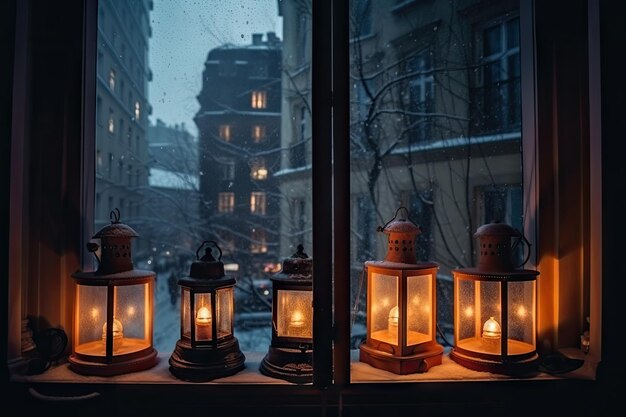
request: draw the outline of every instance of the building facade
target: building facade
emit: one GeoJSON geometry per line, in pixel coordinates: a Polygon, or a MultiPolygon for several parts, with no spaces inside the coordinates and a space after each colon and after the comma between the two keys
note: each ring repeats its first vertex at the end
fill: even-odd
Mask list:
{"type": "Polygon", "coordinates": [[[228,263],[234,265],[240,276],[255,277],[278,262],[279,209],[277,184],[273,174],[280,169],[281,89],[281,63],[282,43],[273,32],[268,32],[265,38],[259,33],[252,34],[252,44],[240,46],[228,44],[209,50],[204,69],[202,89],[197,97],[201,106],[194,119],[199,131],[199,158],[201,203],[200,211],[205,218],[207,237],[218,242],[228,263]]]}
{"type": "MultiPolygon", "coordinates": [[[[433,2],[352,0],[350,4],[350,136],[351,156],[351,241],[353,309],[356,323],[364,322],[365,294],[363,261],[384,259],[387,248],[385,235],[377,232],[402,205],[408,209],[409,218],[421,228],[416,247],[418,260],[438,262],[438,318],[445,332],[452,327],[451,269],[473,265],[475,258],[473,234],[482,223],[498,220],[521,229],[523,218],[522,203],[520,66],[518,1],[489,2],[473,0],[437,1],[433,2]]],[[[305,116],[309,94],[304,94],[310,75],[310,52],[301,46],[310,44],[310,1],[281,1],[284,20],[284,68],[293,86],[298,85],[299,95],[283,89],[282,148],[293,150],[292,144],[302,144],[303,156],[285,151],[279,179],[284,202],[281,236],[287,236],[296,226],[310,242],[312,229],[310,203],[311,178],[310,165],[310,129],[305,116]]],[[[288,255],[294,242],[285,238],[281,242],[281,252],[288,255]]]]}
{"type": "MultiPolygon", "coordinates": [[[[151,36],[150,13],[153,8],[153,1],[139,0],[128,2],[121,2],[110,0],[101,0],[98,6],[98,33],[96,95],[96,162],[95,231],[110,223],[109,213],[116,208],[120,210],[121,220],[140,231],[144,216],[143,191],[148,186],[149,164],[147,135],[148,119],[151,109],[148,99],[148,84],[152,77],[148,59],[149,40],[151,36]]],[[[148,242],[141,238],[136,244],[135,254],[148,249],[148,242]]]]}

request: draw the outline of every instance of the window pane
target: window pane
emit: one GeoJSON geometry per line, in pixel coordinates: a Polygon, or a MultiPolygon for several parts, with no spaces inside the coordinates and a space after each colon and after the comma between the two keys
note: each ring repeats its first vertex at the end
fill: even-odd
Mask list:
{"type": "MultiPolygon", "coordinates": [[[[499,220],[521,229],[525,215],[522,204],[520,46],[518,7],[516,2],[486,3],[475,0],[435,0],[431,2],[407,2],[400,13],[394,0],[351,0],[350,72],[351,76],[350,140],[351,168],[351,240],[352,348],[356,349],[365,336],[367,292],[376,290],[367,286],[363,263],[369,260],[384,260],[386,251],[386,235],[377,232],[377,227],[385,225],[401,205],[408,209],[409,217],[420,229],[415,250],[418,261],[432,261],[438,264],[436,299],[437,324],[445,339],[437,332],[437,341],[447,349],[454,343],[452,269],[472,266],[475,262],[473,234],[480,225],[493,220],[499,220]],[[354,36],[362,32],[359,17],[368,7],[376,18],[371,20],[370,36],[354,36]]],[[[408,326],[420,312],[408,311],[408,326]]],[[[463,338],[475,328],[459,329],[463,338]]],[[[382,302],[372,293],[373,303],[382,302]]]]}
{"type": "MultiPolygon", "coordinates": [[[[95,231],[110,223],[109,214],[115,207],[121,210],[121,221],[135,229],[140,236],[132,241],[135,268],[154,270],[157,274],[155,297],[154,344],[158,352],[170,353],[181,336],[180,288],[177,280],[188,275],[200,243],[213,239],[220,247],[227,275],[235,276],[237,282],[233,293],[224,293],[216,304],[225,321],[219,323],[219,335],[233,332],[243,351],[267,352],[271,338],[272,295],[269,277],[279,271],[282,260],[295,252],[299,243],[311,254],[310,125],[310,48],[311,12],[309,2],[268,0],[229,2],[101,0],[99,4],[97,72],[96,191],[95,231]],[[233,324],[227,314],[231,308],[234,312],[233,324]]],[[[189,333],[190,312],[186,310],[183,333],[189,333]]]]}

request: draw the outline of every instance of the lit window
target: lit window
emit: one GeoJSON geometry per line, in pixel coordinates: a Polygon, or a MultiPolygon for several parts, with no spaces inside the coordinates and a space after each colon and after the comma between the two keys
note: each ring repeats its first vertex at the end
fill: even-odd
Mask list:
{"type": "Polygon", "coordinates": [[[258,158],[251,161],[251,178],[257,180],[262,180],[267,179],[268,171],[265,165],[265,160],[261,158],[258,158]]]}
{"type": "Polygon", "coordinates": [[[233,192],[223,192],[219,193],[218,200],[218,211],[221,213],[232,213],[234,210],[234,206],[235,196],[233,192]]]}
{"type": "Polygon", "coordinates": [[[266,234],[264,229],[254,228],[256,229],[252,229],[250,247],[250,253],[266,253],[268,249],[267,246],[266,234]]]}
{"type": "Polygon", "coordinates": [[[266,92],[264,91],[253,91],[251,97],[251,104],[252,108],[257,109],[262,109],[266,108],[266,92]]]}
{"type": "Polygon", "coordinates": [[[115,70],[111,69],[109,75],[109,88],[113,91],[115,90],[116,74],[115,70]]]}
{"type": "Polygon", "coordinates": [[[108,126],[108,131],[111,135],[112,134],[115,132],[115,125],[114,118],[112,110],[111,109],[109,113],[108,126]]]}
{"type": "Polygon", "coordinates": [[[231,139],[231,126],[229,125],[220,125],[219,128],[219,138],[225,141],[230,141],[231,139]]]}
{"type": "Polygon", "coordinates": [[[141,113],[140,108],[140,104],[137,100],[135,103],[135,107],[134,111],[135,119],[138,120],[140,119],[141,113]]]}
{"type": "Polygon", "coordinates": [[[101,151],[98,149],[96,153],[96,158],[97,164],[99,168],[102,166],[102,158],[101,151]]]}
{"type": "Polygon", "coordinates": [[[263,192],[252,192],[250,198],[250,211],[252,214],[265,215],[266,213],[266,194],[263,192]]]}
{"type": "Polygon", "coordinates": [[[261,141],[265,138],[265,134],[266,130],[264,125],[254,125],[253,127],[252,125],[251,136],[255,143],[257,143],[261,141]]]}

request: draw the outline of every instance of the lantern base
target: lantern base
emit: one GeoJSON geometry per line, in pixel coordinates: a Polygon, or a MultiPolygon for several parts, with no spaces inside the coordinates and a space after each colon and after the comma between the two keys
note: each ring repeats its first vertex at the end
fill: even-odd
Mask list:
{"type": "Polygon", "coordinates": [[[170,368],[170,372],[175,376],[180,379],[191,382],[202,382],[233,375],[245,368],[245,355],[240,351],[238,340],[234,337],[224,342],[218,343],[217,347],[207,346],[203,346],[192,348],[189,342],[180,340],[176,343],[176,347],[169,360],[170,368]]]}
{"type": "Polygon", "coordinates": [[[93,376],[111,376],[135,372],[144,370],[154,367],[158,362],[157,351],[153,348],[138,356],[132,354],[128,360],[119,361],[120,357],[116,357],[114,363],[103,363],[90,361],[77,354],[72,354],[68,359],[70,369],[79,374],[93,376]]]}
{"type": "Polygon", "coordinates": [[[382,369],[397,374],[402,375],[427,372],[432,367],[441,364],[444,350],[442,346],[435,342],[427,344],[423,346],[424,350],[412,355],[398,357],[391,354],[374,349],[363,342],[360,347],[360,353],[359,360],[376,368],[382,369]]]}
{"type": "Polygon", "coordinates": [[[312,355],[312,350],[306,350],[283,348],[270,347],[260,366],[260,372],[264,375],[285,380],[294,383],[302,384],[307,383],[311,383],[313,378],[312,355]]]}
{"type": "Polygon", "coordinates": [[[462,366],[472,370],[521,377],[527,377],[532,376],[538,373],[539,357],[537,352],[518,360],[513,360],[510,356],[506,362],[484,359],[462,353],[457,350],[453,349],[450,352],[450,358],[462,366]]]}

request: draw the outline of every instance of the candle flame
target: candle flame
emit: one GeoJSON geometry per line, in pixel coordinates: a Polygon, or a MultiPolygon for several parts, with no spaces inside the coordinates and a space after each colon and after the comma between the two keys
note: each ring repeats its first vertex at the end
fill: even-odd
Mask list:
{"type": "Polygon", "coordinates": [[[210,309],[205,306],[198,308],[196,315],[196,323],[199,324],[207,324],[211,322],[212,320],[212,314],[210,309]]]}

